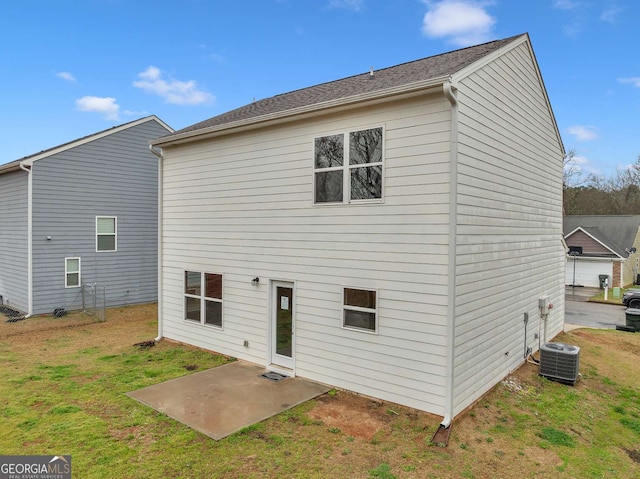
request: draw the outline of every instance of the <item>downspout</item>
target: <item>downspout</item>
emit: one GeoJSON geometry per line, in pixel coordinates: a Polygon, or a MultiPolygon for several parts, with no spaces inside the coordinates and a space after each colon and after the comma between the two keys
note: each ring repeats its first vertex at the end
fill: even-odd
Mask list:
{"type": "Polygon", "coordinates": [[[451,124],[450,143],[450,169],[449,222],[449,245],[448,254],[449,258],[448,269],[448,297],[446,367],[444,417],[440,427],[448,428],[451,424],[454,414],[455,361],[456,303],[456,278],[457,212],[457,168],[458,146],[458,102],[450,79],[443,82],[443,93],[451,105],[451,113],[450,120],[451,124]]]}
{"type": "Polygon", "coordinates": [[[157,273],[158,277],[157,293],[158,311],[158,334],[154,341],[157,342],[161,340],[163,336],[162,291],[163,285],[162,265],[163,251],[163,236],[162,231],[163,213],[163,187],[162,183],[163,173],[163,161],[162,150],[158,151],[155,150],[153,145],[149,144],[149,149],[153,154],[157,156],[159,160],[158,165],[158,233],[157,241],[158,245],[157,273]]]}
{"type": "Polygon", "coordinates": [[[31,317],[33,313],[33,273],[32,234],[32,170],[25,166],[23,162],[20,162],[19,165],[22,170],[28,172],[28,197],[27,206],[28,210],[27,227],[28,231],[27,244],[28,251],[27,258],[28,263],[27,274],[27,279],[28,283],[27,287],[28,299],[28,310],[25,319],[31,317]]]}

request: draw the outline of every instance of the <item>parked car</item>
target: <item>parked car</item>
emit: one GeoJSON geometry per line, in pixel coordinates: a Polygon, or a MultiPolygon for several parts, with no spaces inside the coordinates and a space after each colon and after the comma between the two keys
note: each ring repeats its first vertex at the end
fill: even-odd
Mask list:
{"type": "Polygon", "coordinates": [[[624,294],[622,299],[622,303],[629,308],[636,309],[640,309],[640,289],[628,289],[624,294]]]}

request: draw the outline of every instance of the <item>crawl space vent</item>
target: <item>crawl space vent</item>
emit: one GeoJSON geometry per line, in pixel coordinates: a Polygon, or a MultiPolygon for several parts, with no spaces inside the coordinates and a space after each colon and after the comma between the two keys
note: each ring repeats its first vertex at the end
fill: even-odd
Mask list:
{"type": "Polygon", "coordinates": [[[579,376],[579,356],[580,348],[576,346],[559,343],[544,343],[540,349],[540,357],[539,374],[549,379],[568,384],[575,385],[579,376]]]}
{"type": "Polygon", "coordinates": [[[289,376],[284,375],[271,371],[265,373],[260,375],[260,377],[267,379],[271,381],[280,381],[288,378],[289,376]]]}

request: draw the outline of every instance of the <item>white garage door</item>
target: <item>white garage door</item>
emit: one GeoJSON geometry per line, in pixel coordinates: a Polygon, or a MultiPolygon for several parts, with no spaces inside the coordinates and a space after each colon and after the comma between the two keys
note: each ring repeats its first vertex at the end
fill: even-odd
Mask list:
{"type": "MultiPolygon", "coordinates": [[[[609,275],[609,286],[612,282],[612,276],[613,264],[611,260],[595,260],[583,258],[578,258],[575,262],[575,284],[587,287],[599,287],[599,275],[604,274],[609,275]]],[[[573,285],[574,269],[574,259],[568,259],[566,265],[565,285],[573,285]]]]}

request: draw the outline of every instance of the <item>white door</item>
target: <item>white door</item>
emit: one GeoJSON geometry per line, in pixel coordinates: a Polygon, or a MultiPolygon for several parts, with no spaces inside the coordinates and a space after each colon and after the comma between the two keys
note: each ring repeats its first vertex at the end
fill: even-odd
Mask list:
{"type": "Polygon", "coordinates": [[[294,368],[294,329],[295,319],[294,284],[287,282],[273,281],[271,284],[271,301],[272,305],[270,319],[270,364],[274,366],[279,366],[293,370],[294,368]]]}

